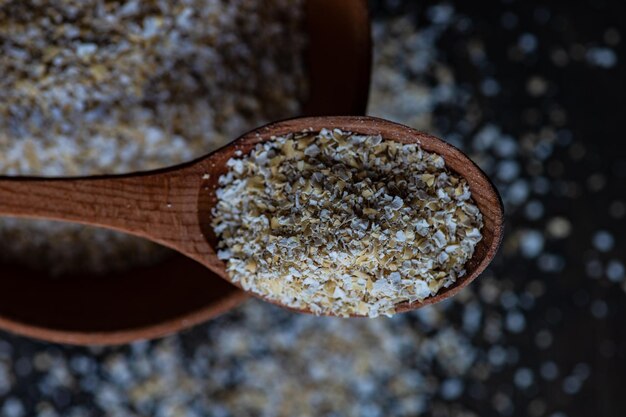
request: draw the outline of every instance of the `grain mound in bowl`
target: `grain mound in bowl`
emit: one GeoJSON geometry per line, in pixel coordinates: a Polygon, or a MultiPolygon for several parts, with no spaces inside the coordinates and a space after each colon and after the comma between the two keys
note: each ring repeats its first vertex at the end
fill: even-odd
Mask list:
{"type": "MultiPolygon", "coordinates": [[[[297,115],[306,95],[307,83],[303,61],[306,38],[303,26],[303,0],[234,1],[208,0],[162,0],[151,2],[128,0],[118,2],[54,0],[46,1],[0,0],[0,166],[0,175],[69,176],[111,174],[154,169],[187,161],[218,148],[246,131],[270,121],[297,115]]],[[[147,241],[114,232],[52,222],[0,219],[0,259],[56,272],[106,272],[159,261],[169,251],[147,241]]]]}
{"type": "Polygon", "coordinates": [[[398,303],[422,300],[449,286],[466,273],[464,266],[472,256],[477,243],[481,240],[482,215],[472,200],[468,184],[464,179],[446,169],[444,159],[439,155],[423,151],[418,145],[385,140],[379,135],[367,136],[326,129],[318,133],[306,132],[278,137],[256,146],[249,155],[228,160],[229,172],[220,177],[212,225],[219,238],[219,258],[225,261],[230,278],[247,290],[290,307],[309,310],[316,314],[379,316],[393,314],[398,303]]]}

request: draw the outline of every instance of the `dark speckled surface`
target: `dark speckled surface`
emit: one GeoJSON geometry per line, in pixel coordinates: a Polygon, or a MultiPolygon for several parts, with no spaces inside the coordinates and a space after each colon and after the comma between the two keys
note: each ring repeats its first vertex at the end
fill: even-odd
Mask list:
{"type": "Polygon", "coordinates": [[[626,373],[625,308],[626,153],[621,125],[625,115],[624,54],[625,5],[617,1],[546,2],[524,1],[449,2],[382,0],[373,2],[375,61],[369,113],[435,133],[466,150],[495,181],[507,206],[507,231],[499,256],[485,275],[450,302],[389,319],[345,320],[299,316],[253,301],[216,320],[175,337],[114,348],[77,348],[42,343],[6,334],[0,334],[0,415],[5,416],[272,416],[508,416],[555,417],[624,416],[626,403],[621,384],[626,373]]]}

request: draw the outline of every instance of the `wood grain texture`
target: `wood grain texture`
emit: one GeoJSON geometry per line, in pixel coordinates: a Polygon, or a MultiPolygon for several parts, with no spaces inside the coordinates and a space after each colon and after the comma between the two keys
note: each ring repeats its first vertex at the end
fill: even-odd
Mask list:
{"type": "Polygon", "coordinates": [[[215,263],[211,257],[215,255],[200,232],[198,216],[198,195],[203,173],[201,164],[194,163],[147,174],[143,173],[115,176],[87,178],[38,179],[17,177],[0,179],[0,215],[18,217],[64,221],[101,227],[124,232],[151,240],[185,254],[192,255],[192,259],[202,259],[206,267],[215,263]]]}
{"type": "MultiPolygon", "coordinates": [[[[217,239],[211,228],[211,212],[217,201],[216,194],[219,177],[228,172],[227,162],[230,158],[247,154],[258,144],[289,133],[305,131],[317,132],[325,128],[342,130],[365,135],[381,135],[384,139],[407,143],[418,143],[424,150],[443,155],[447,168],[468,180],[474,201],[483,215],[483,238],[477,246],[473,257],[466,265],[467,274],[436,295],[421,302],[400,304],[397,308],[398,312],[407,311],[440,301],[454,295],[478,276],[494,257],[502,238],[503,228],[503,206],[497,191],[486,175],[466,156],[456,148],[435,137],[398,124],[375,118],[347,116],[300,118],[270,124],[248,133],[232,143],[197,161],[154,172],[96,178],[58,179],[0,179],[0,215],[68,221],[108,228],[133,234],[167,246],[200,263],[225,280],[230,281],[224,265],[216,256],[217,239]]],[[[301,312],[311,313],[305,309],[301,312]]]]}
{"type": "MultiPolygon", "coordinates": [[[[141,267],[104,276],[65,276],[54,280],[45,273],[5,261],[0,264],[0,328],[31,337],[57,342],[79,344],[114,344],[166,335],[210,319],[245,299],[245,294],[188,258],[178,255],[154,267],[141,267]]],[[[352,114],[363,114],[366,108],[370,77],[371,57],[370,25],[366,0],[306,0],[306,25],[309,37],[309,43],[305,58],[311,86],[309,98],[303,105],[303,115],[352,114]],[[342,59],[342,64],[338,66],[327,64],[332,57],[342,59]]],[[[133,233],[140,235],[146,231],[140,228],[133,233]]]]}

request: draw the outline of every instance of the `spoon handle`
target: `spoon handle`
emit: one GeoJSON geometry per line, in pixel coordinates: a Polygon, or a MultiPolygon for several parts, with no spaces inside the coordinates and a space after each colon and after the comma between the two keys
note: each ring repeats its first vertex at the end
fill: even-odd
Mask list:
{"type": "Polygon", "coordinates": [[[196,240],[189,234],[199,234],[197,207],[192,206],[193,198],[189,198],[190,193],[197,195],[201,179],[192,169],[181,169],[176,171],[156,173],[141,173],[118,176],[52,179],[23,177],[0,177],[0,216],[5,216],[56,220],[97,226],[129,233],[155,241],[169,247],[180,250],[196,240]]]}

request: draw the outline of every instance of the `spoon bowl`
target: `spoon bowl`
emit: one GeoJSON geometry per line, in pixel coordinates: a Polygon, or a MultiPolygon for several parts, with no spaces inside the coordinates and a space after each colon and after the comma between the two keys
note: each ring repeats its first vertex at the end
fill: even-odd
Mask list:
{"type": "MultiPolygon", "coordinates": [[[[258,144],[290,133],[306,131],[316,133],[324,128],[341,130],[364,135],[380,135],[385,139],[405,143],[418,143],[424,150],[441,155],[449,169],[467,180],[474,200],[483,216],[483,238],[477,246],[473,256],[466,266],[467,274],[452,285],[434,296],[421,301],[399,305],[396,311],[407,311],[451,297],[477,277],[493,259],[502,238],[503,226],[503,207],[497,191],[488,178],[470,159],[457,149],[437,138],[398,124],[371,117],[346,116],[298,118],[270,124],[250,132],[224,147],[196,161],[156,171],[115,176],[64,179],[13,178],[0,180],[0,215],[67,221],[103,227],[136,235],[153,241],[173,249],[203,265],[225,280],[231,282],[224,263],[217,256],[217,239],[211,228],[211,212],[217,201],[216,193],[220,176],[228,172],[227,161],[233,157],[247,154],[258,144]]],[[[311,313],[306,308],[300,312],[311,313]]]]}
{"type": "MultiPolygon", "coordinates": [[[[482,231],[483,238],[476,246],[473,256],[465,265],[466,275],[457,279],[453,285],[442,289],[436,294],[421,301],[400,303],[396,307],[396,313],[409,311],[431,304],[442,301],[455,295],[480,275],[494,258],[503,238],[504,222],[504,210],[501,198],[494,185],[488,177],[476,164],[457,148],[436,137],[396,123],[373,117],[363,117],[338,116],[326,117],[298,118],[270,124],[250,132],[240,138],[236,141],[212,154],[206,167],[214,172],[203,183],[199,199],[199,222],[202,232],[213,249],[217,246],[217,239],[211,227],[211,208],[218,202],[215,193],[218,187],[218,177],[229,172],[225,162],[239,154],[246,155],[258,144],[289,133],[307,130],[318,132],[324,128],[335,128],[362,135],[380,135],[385,139],[408,144],[417,143],[423,150],[443,156],[447,168],[467,180],[474,202],[482,214],[484,225],[482,231]]],[[[221,262],[214,272],[223,277],[229,277],[221,262]]],[[[307,310],[297,310],[290,307],[290,310],[311,313],[307,310]]],[[[277,304],[273,300],[265,300],[277,304]]]]}

